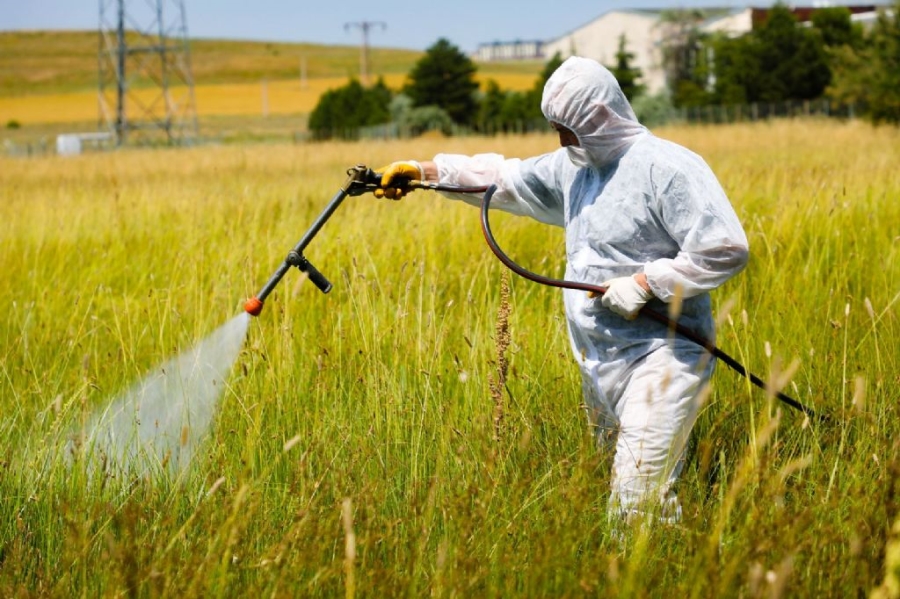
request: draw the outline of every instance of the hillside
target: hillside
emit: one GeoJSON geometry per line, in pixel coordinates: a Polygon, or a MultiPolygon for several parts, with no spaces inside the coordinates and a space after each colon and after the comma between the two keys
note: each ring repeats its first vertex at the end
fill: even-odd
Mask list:
{"type": "MultiPolygon", "coordinates": [[[[357,74],[359,67],[359,46],[329,46],[310,44],[201,39],[194,39],[190,45],[192,69],[196,85],[257,82],[263,79],[274,81],[299,78],[302,63],[308,79],[338,79],[357,74]]],[[[0,32],[0,97],[54,94],[95,90],[97,85],[98,35],[96,31],[31,31],[27,32],[0,32]]],[[[421,56],[422,52],[372,47],[369,53],[370,73],[401,80],[421,56]]],[[[537,75],[543,65],[536,62],[482,65],[482,78],[510,75],[537,75]]]]}

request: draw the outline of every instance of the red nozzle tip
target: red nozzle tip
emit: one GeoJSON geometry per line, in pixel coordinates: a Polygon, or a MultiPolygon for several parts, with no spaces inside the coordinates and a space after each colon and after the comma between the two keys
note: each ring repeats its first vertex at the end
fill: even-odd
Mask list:
{"type": "Polygon", "coordinates": [[[256,297],[252,297],[247,300],[244,305],[244,310],[249,314],[253,316],[258,316],[263,308],[263,302],[256,297]]]}

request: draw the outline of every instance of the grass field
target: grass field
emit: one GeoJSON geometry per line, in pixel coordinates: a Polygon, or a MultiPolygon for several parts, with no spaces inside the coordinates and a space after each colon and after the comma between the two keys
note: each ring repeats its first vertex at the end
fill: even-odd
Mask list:
{"type": "MultiPolygon", "coordinates": [[[[210,118],[239,115],[248,117],[293,116],[297,118],[297,129],[305,127],[305,119],[316,105],[321,93],[347,84],[348,77],[308,79],[302,82],[297,78],[289,80],[262,80],[251,83],[229,83],[196,85],[194,89],[196,112],[202,126],[210,118]]],[[[23,126],[97,121],[98,113],[98,94],[95,90],[87,91],[21,96],[0,97],[0,126],[14,120],[23,126]]],[[[479,77],[480,82],[491,76],[505,89],[525,90],[532,87],[537,77],[533,74],[490,74],[479,77]]],[[[132,96],[148,107],[160,95],[158,90],[149,89],[134,92],[132,96]]],[[[406,74],[396,74],[382,77],[386,84],[394,90],[400,90],[406,78],[406,74]]],[[[187,97],[187,88],[172,88],[172,92],[183,98],[187,97]]]]}
{"type": "MultiPolygon", "coordinates": [[[[344,181],[346,167],[436,153],[494,151],[520,157],[554,148],[554,136],[417,140],[359,144],[232,146],[171,150],[128,150],[73,158],[0,159],[2,267],[9,307],[0,324],[3,470],[0,479],[0,593],[4,596],[400,596],[801,597],[898,596],[900,429],[897,418],[900,348],[899,132],[865,125],[800,120],[765,124],[663,129],[657,133],[701,152],[721,178],[749,235],[753,257],[747,270],[714,294],[721,347],[757,373],[835,418],[831,424],[812,426],[721,366],[697,426],[679,492],[686,513],[682,525],[629,532],[623,542],[610,537],[605,520],[608,475],[605,458],[593,446],[580,405],[578,374],[569,354],[559,293],[516,278],[509,281],[509,374],[498,436],[490,385],[497,375],[496,327],[503,270],[482,241],[476,210],[421,191],[398,203],[364,197],[347,200],[306,252],[336,286],[323,296],[296,271],[290,272],[254,322],[222,399],[215,428],[193,467],[180,479],[105,479],[65,465],[51,451],[84,417],[157,364],[200,339],[239,312],[243,299],[256,292],[344,181]]],[[[526,266],[554,277],[563,271],[562,231],[499,214],[491,220],[505,249],[526,266]]]]}
{"type": "MultiPolygon", "coordinates": [[[[252,119],[279,116],[297,117],[296,129],[305,128],[305,120],[324,91],[345,85],[351,77],[359,77],[359,48],[351,44],[346,46],[199,39],[191,41],[190,52],[197,114],[203,124],[214,127],[217,117],[244,116],[252,119]]],[[[50,125],[53,133],[64,130],[52,129],[53,125],[76,124],[83,130],[94,130],[98,117],[98,33],[84,31],[0,32],[0,128],[15,121],[23,130],[0,133],[0,137],[34,137],[43,133],[40,127],[50,125]]],[[[390,88],[400,90],[408,73],[424,53],[401,49],[371,48],[369,56],[370,80],[381,77],[390,88]]],[[[481,83],[493,78],[503,89],[524,90],[533,86],[544,64],[536,61],[480,64],[477,78],[481,83]]],[[[135,118],[143,114],[133,101],[149,106],[159,95],[159,90],[144,77],[130,83],[145,88],[132,90],[131,109],[135,118]]],[[[186,98],[187,91],[173,80],[170,90],[175,99],[186,98]]]]}
{"type": "MultiPolygon", "coordinates": [[[[264,79],[275,81],[299,79],[301,70],[311,79],[344,79],[359,73],[360,53],[357,36],[348,33],[347,45],[329,46],[316,44],[204,39],[191,39],[190,46],[192,72],[197,85],[211,85],[229,83],[257,83],[264,79]]],[[[0,33],[0,97],[96,91],[97,86],[99,39],[97,31],[15,31],[0,33]]],[[[369,68],[372,75],[389,77],[408,73],[424,52],[373,46],[369,52],[369,68]]],[[[536,76],[544,65],[535,61],[504,62],[478,65],[501,79],[506,74],[536,76]]],[[[130,45],[147,43],[129,34],[126,40],[130,45]]]]}

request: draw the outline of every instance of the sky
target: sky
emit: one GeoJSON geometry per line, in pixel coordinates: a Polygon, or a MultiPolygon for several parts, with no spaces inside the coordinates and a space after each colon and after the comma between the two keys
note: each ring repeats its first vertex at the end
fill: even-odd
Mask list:
{"type": "MultiPolygon", "coordinates": [[[[479,44],[500,41],[555,39],[613,9],[711,7],[743,8],[747,6],[771,6],[774,2],[763,0],[647,0],[641,3],[611,0],[594,2],[582,0],[425,0],[365,2],[358,0],[184,0],[188,37],[350,45],[360,45],[362,37],[361,23],[371,23],[368,36],[370,47],[403,48],[423,51],[443,36],[465,53],[474,52],[479,44]]],[[[100,0],[0,0],[0,31],[48,29],[98,29],[100,0]]],[[[146,29],[153,21],[140,17],[141,7],[156,6],[156,0],[126,0],[126,11],[137,14],[139,27],[146,29]]],[[[162,0],[165,13],[174,15],[178,0],[162,0]]],[[[108,14],[113,14],[118,0],[102,0],[108,14]]],[[[821,0],[808,0],[804,5],[822,4],[821,0]]]]}

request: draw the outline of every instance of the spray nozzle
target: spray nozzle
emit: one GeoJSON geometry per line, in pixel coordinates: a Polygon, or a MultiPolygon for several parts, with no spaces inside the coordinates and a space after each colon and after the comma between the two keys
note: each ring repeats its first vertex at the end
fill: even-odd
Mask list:
{"type": "Polygon", "coordinates": [[[263,306],[263,301],[258,298],[254,296],[254,297],[247,299],[244,305],[244,311],[253,316],[257,316],[261,313],[263,306]]]}
{"type": "Polygon", "coordinates": [[[349,196],[356,196],[372,191],[380,186],[381,176],[363,165],[358,165],[347,170],[348,179],[292,250],[288,253],[286,258],[259,293],[245,302],[244,309],[249,315],[258,316],[266,299],[291,267],[295,267],[306,273],[311,281],[324,293],[328,293],[332,288],[332,284],[303,254],[304,250],[345,198],[349,196]]]}

